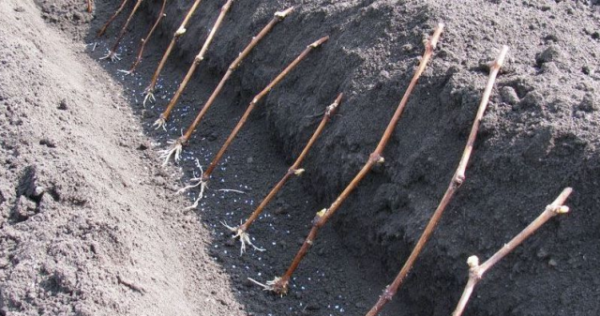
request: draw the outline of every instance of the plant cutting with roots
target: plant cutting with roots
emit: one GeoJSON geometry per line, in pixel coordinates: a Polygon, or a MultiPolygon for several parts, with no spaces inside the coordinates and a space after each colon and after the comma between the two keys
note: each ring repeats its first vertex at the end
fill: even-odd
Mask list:
{"type": "MultiPolygon", "coordinates": [[[[123,10],[128,2],[130,0],[122,0],[121,4],[119,6],[115,12],[102,27],[98,32],[97,35],[99,37],[103,36],[109,26],[123,10]]],[[[90,2],[88,2],[89,6],[90,2]]]]}
{"type": "Polygon", "coordinates": [[[119,46],[120,42],[124,36],[130,23],[133,18],[133,17],[138,10],[141,4],[144,0],[137,0],[132,11],[128,17],[119,34],[114,44],[110,50],[107,55],[99,59],[108,59],[112,61],[119,60],[120,60],[119,54],[116,53],[119,46]]]}
{"type": "Polygon", "coordinates": [[[545,210],[532,222],[523,230],[510,241],[506,244],[484,263],[480,264],[477,256],[472,256],[468,258],[467,263],[469,266],[469,278],[458,304],[452,316],[461,316],[475,287],[483,277],[484,274],[503,258],[511,252],[549,220],[554,217],[561,214],[565,214],[569,212],[569,207],[564,205],[566,200],[572,192],[572,188],[567,187],[561,193],[550,205],[546,206],[545,210]]]}
{"type": "Polygon", "coordinates": [[[223,225],[235,234],[233,238],[239,238],[241,244],[240,255],[243,255],[246,249],[246,245],[252,246],[255,250],[264,251],[264,249],[258,247],[253,244],[247,231],[252,223],[255,221],[269,203],[281,189],[290,177],[294,175],[300,176],[305,170],[300,167],[304,159],[313,145],[324,129],[326,125],[334,114],[341,102],[343,95],[340,93],[333,103],[327,107],[320,123],[301,153],[296,160],[283,177],[272,189],[247,220],[239,226],[235,227],[228,226],[225,222],[222,222],[223,225]]]}
{"type": "Polygon", "coordinates": [[[312,222],[312,227],[309,233],[301,247],[283,276],[274,278],[274,279],[264,284],[250,278],[250,280],[263,287],[264,290],[272,291],[282,296],[287,294],[289,281],[302,260],[312,246],[319,231],[340,207],[344,201],[360,183],[375,165],[384,163],[384,159],[382,155],[402,114],[410,96],[433,53],[443,29],[444,25],[440,23],[429,40],[425,45],[425,52],[401,100],[376,148],[370,155],[366,163],[359,172],[333,203],[329,207],[318,212],[312,222]]]}
{"type": "Polygon", "coordinates": [[[293,61],[274,79],[259,93],[253,98],[243,115],[211,162],[207,170],[202,172],[202,176],[198,179],[198,178],[190,180],[197,183],[187,187],[201,187],[199,196],[190,207],[185,210],[197,208],[199,202],[203,197],[203,193],[208,184],[212,174],[226,151],[236,136],[247,120],[251,112],[262,99],[278,84],[304,59],[308,56],[310,52],[319,47],[329,39],[329,37],[325,36],[307,46],[303,52],[293,61]]]}
{"type": "Polygon", "coordinates": [[[240,66],[242,62],[258,44],[273,28],[276,24],[284,19],[293,11],[293,7],[292,7],[285,10],[276,12],[271,20],[251,41],[230,65],[228,69],[211,95],[198,114],[193,122],[186,131],[186,133],[175,141],[170,141],[171,145],[171,148],[162,152],[162,154],[164,161],[163,165],[166,165],[171,157],[174,157],[175,161],[179,161],[183,147],[189,140],[196,128],[223,88],[225,84],[230,77],[240,66]]]}
{"type": "Polygon", "coordinates": [[[189,69],[175,94],[171,99],[166,109],[160,115],[159,119],[156,120],[153,125],[158,129],[162,127],[166,131],[165,125],[170,113],[175,106],[197,68],[200,63],[204,60],[206,53],[213,39],[221,25],[224,18],[234,1],[235,0],[228,0],[221,9],[218,17],[200,51],[195,57],[189,69]]]}
{"type": "Polygon", "coordinates": [[[179,38],[186,33],[186,28],[193,15],[197,9],[200,4],[201,0],[195,0],[194,2],[186,14],[180,26],[175,32],[173,37],[170,42],[153,75],[150,83],[144,90],[145,97],[144,98],[143,105],[145,106],[148,100],[155,101],[154,93],[158,79],[162,70],[163,69],[170,54],[174,48],[179,38]]]}
{"type": "Polygon", "coordinates": [[[442,215],[456,192],[465,181],[465,172],[473,150],[480,124],[488,104],[495,80],[499,71],[503,64],[508,50],[508,46],[503,46],[499,55],[491,67],[488,81],[484,90],[483,95],[464,150],[456,170],[445,193],[414,248],[399,273],[394,280],[384,291],[375,304],[366,315],[371,316],[377,315],[381,310],[392,298],[396,293],[416,261],[422,250],[434,231],[442,215]]]}
{"type": "Polygon", "coordinates": [[[141,43],[135,60],[129,70],[119,70],[128,75],[133,74],[138,66],[142,59],[143,54],[146,45],[156,29],[164,17],[166,16],[164,12],[168,0],[163,0],[158,16],[155,22],[145,37],[141,39],[141,43]]]}

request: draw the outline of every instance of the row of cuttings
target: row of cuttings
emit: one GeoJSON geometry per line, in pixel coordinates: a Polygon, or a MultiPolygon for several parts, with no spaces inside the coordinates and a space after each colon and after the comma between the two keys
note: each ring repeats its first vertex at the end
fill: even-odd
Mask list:
{"type": "MultiPolygon", "coordinates": [[[[265,283],[249,279],[265,289],[280,295],[287,294],[291,277],[313,244],[318,233],[375,165],[383,163],[383,153],[402,114],[411,93],[432,56],[445,25],[439,23],[425,45],[425,51],[407,89],[378,144],[363,167],[330,206],[318,212],[312,222],[312,228],[287,270],[283,275],[265,283]]],[[[487,106],[496,78],[508,52],[508,47],[504,46],[490,69],[489,78],[481,99],[462,157],[446,191],[410,255],[392,283],[384,289],[383,293],[366,315],[371,316],[377,315],[396,293],[416,261],[423,248],[431,237],[444,211],[465,179],[465,174],[473,149],[480,123],[487,106]]],[[[570,209],[563,204],[572,192],[572,188],[565,188],[559,195],[532,223],[483,263],[475,256],[468,257],[469,277],[463,293],[452,316],[461,315],[476,285],[487,271],[515,248],[547,221],[556,215],[567,213],[570,209]]],[[[205,171],[197,164],[201,171],[201,177],[193,178],[191,184],[183,188],[180,192],[199,187],[199,193],[190,209],[195,209],[203,197],[212,174],[223,156],[257,104],[291,72],[310,53],[328,41],[328,37],[323,37],[311,43],[292,61],[261,91],[252,99],[245,112],[205,171]]],[[[289,178],[303,174],[302,162],[332,116],[341,104],[343,96],[341,92],[331,104],[326,107],[320,123],[296,160],[242,225],[232,227],[223,223],[241,243],[241,255],[249,245],[257,251],[265,251],[252,243],[248,230],[289,178]]],[[[230,77],[252,51],[269,33],[275,26],[293,12],[294,7],[275,12],[273,17],[250,42],[230,65],[221,80],[184,134],[172,142],[172,146],[162,152],[165,166],[171,159],[180,160],[182,150],[230,77]]],[[[183,91],[207,52],[234,0],[227,0],[221,9],[205,41],[168,105],[154,124],[157,128],[164,128],[183,91]]],[[[175,32],[145,91],[144,104],[155,101],[154,94],[159,76],[177,42],[186,32],[186,28],[202,0],[195,0],[175,32]]],[[[137,55],[130,69],[123,72],[130,74],[135,71],[141,60],[146,45],[163,18],[168,0],[162,0],[161,8],[155,22],[140,43],[137,55]]],[[[136,0],[134,6],[107,55],[101,58],[113,61],[121,60],[117,51],[129,25],[144,0],[136,0]]],[[[103,36],[110,25],[125,8],[129,0],[123,0],[118,8],[98,32],[98,37],[103,36]]],[[[88,12],[93,12],[93,0],[88,0],[88,12]]]]}

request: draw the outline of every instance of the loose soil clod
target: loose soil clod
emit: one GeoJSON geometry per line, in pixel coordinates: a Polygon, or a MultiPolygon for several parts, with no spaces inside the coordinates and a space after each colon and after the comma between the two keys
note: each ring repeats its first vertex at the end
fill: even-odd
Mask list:
{"type": "Polygon", "coordinates": [[[184,78],[175,94],[172,98],[164,112],[160,114],[160,118],[155,121],[154,125],[157,129],[161,128],[165,129],[165,125],[170,113],[177,103],[181,95],[198,66],[204,59],[205,55],[225,16],[229,10],[234,0],[228,0],[221,9],[218,17],[202,47],[200,51],[196,56],[184,78]]]}
{"type": "Polygon", "coordinates": [[[175,154],[175,161],[178,161],[182,148],[187,142],[202,119],[217,97],[220,93],[229,78],[239,67],[243,61],[258,44],[272,29],[276,24],[284,19],[295,9],[292,7],[285,10],[276,12],[270,22],[259,32],[257,36],[253,37],[251,41],[231,64],[215,89],[196,117],[192,124],[188,128],[185,134],[176,141],[171,149],[166,151],[165,156],[165,165],[173,154],[175,154]]]}
{"type": "Polygon", "coordinates": [[[250,244],[256,250],[265,251],[261,248],[258,248],[251,243],[249,235],[247,231],[252,223],[254,222],[291,176],[295,175],[300,176],[305,170],[299,168],[312,146],[323,131],[325,126],[337,109],[341,102],[343,95],[340,93],[332,104],[327,107],[322,119],[314,133],[299,156],[283,177],[272,189],[251,215],[244,223],[236,227],[231,227],[224,223],[222,224],[235,234],[233,238],[239,238],[241,245],[240,255],[243,255],[246,249],[246,244],[250,244]]]}
{"type": "Polygon", "coordinates": [[[98,32],[97,35],[99,37],[103,36],[109,26],[114,20],[122,11],[126,5],[129,0],[122,0],[121,4],[115,12],[103,26],[98,32]]]}
{"type": "MultiPolygon", "coordinates": [[[[307,46],[303,52],[293,61],[274,79],[258,94],[253,98],[245,112],[227,139],[211,162],[209,166],[200,179],[193,179],[190,181],[199,181],[192,186],[201,186],[201,193],[203,193],[211,177],[213,171],[214,171],[220,160],[231,143],[245,123],[250,114],[260,100],[265,96],[279,83],[304,59],[306,58],[311,51],[319,47],[329,39],[329,37],[325,36],[307,46]]],[[[202,196],[194,202],[194,204],[189,208],[196,208],[202,196]]]]}
{"type": "Polygon", "coordinates": [[[127,29],[133,17],[139,8],[141,4],[144,0],[137,0],[132,11],[131,12],[122,28],[115,42],[110,50],[107,55],[99,59],[108,59],[112,61],[119,60],[120,60],[120,56],[116,53],[119,46],[120,42],[124,36],[127,31],[127,29]]]}
{"type": "Polygon", "coordinates": [[[503,64],[508,50],[507,46],[504,45],[498,57],[491,67],[488,81],[486,86],[473,124],[467,142],[466,146],[455,173],[443,197],[412,252],[392,284],[387,287],[377,302],[366,315],[369,316],[375,316],[380,312],[384,305],[388,303],[396,293],[398,289],[416,261],[423,248],[433,233],[442,215],[455,193],[465,180],[465,174],[466,168],[471,156],[481,121],[486,110],[494,83],[498,73],[503,64]]]}
{"type": "Polygon", "coordinates": [[[558,197],[549,205],[545,209],[539,216],[522,231],[509,242],[506,244],[491,257],[480,266],[478,256],[473,256],[469,257],[467,262],[469,266],[469,278],[458,304],[452,316],[461,316],[475,287],[483,277],[484,274],[503,258],[511,252],[525,240],[541,227],[545,223],[556,215],[565,214],[569,212],[569,208],[563,204],[572,192],[572,188],[569,187],[564,189],[558,197]]]}
{"type": "Polygon", "coordinates": [[[167,0],[163,0],[161,8],[155,22],[148,33],[141,41],[137,56],[130,69],[126,71],[122,70],[120,71],[126,74],[133,74],[138,66],[142,59],[143,53],[148,42],[150,38],[162,20],[165,16],[165,13],[164,13],[167,2],[167,0]]]}
{"type": "Polygon", "coordinates": [[[201,1],[202,0],[195,0],[194,2],[186,14],[181,24],[174,34],[172,39],[161,59],[158,66],[153,75],[150,83],[144,92],[145,96],[144,98],[143,105],[145,106],[148,100],[155,101],[154,92],[158,79],[163,68],[178,39],[185,34],[187,26],[191,18],[198,7],[201,1]]]}
{"type": "Polygon", "coordinates": [[[370,171],[374,165],[383,163],[384,161],[382,154],[401,116],[409,98],[420,77],[433,53],[444,26],[440,23],[436,28],[431,38],[426,44],[426,50],[416,71],[398,107],[388,125],[378,145],[375,150],[370,156],[367,162],[350,183],[328,209],[324,209],[317,213],[313,221],[313,226],[309,234],[284,275],[268,282],[266,289],[281,295],[287,294],[289,280],[301,261],[308,251],[317,235],[319,230],[331,217],[337,211],[344,201],[358,185],[370,171]]]}

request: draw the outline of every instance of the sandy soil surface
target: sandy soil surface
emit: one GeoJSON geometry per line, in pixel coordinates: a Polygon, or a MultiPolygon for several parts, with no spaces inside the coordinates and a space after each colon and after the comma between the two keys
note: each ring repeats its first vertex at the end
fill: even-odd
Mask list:
{"type": "Polygon", "coordinates": [[[162,25],[149,45],[138,73],[129,77],[118,71],[131,65],[140,39],[154,21],[161,1],[147,1],[134,19],[119,51],[122,61],[98,61],[107,52],[132,6],[131,2],[101,39],[94,34],[121,2],[96,0],[93,14],[87,14],[85,0],[0,1],[0,212],[0,315],[363,315],[396,273],[416,241],[454,172],[487,76],[487,66],[503,44],[511,46],[509,62],[500,74],[464,184],[402,290],[381,315],[449,315],[467,278],[466,258],[474,253],[485,259],[533,219],[566,186],[573,186],[572,214],[551,222],[485,277],[467,311],[467,315],[594,315],[599,313],[600,263],[598,202],[600,109],[600,6],[595,1],[382,1],[236,1],[170,121],[166,133],[152,127],[198,51],[224,1],[204,0],[160,77],[157,102],[143,108],[141,94],[190,1],[172,0],[162,25]],[[315,212],[329,205],[367,159],[402,94],[422,52],[422,42],[440,20],[447,26],[432,62],[416,90],[385,154],[386,164],[372,172],[321,234],[295,275],[289,296],[281,298],[260,290],[246,278],[265,281],[283,273],[309,229],[315,212]],[[182,197],[174,193],[198,172],[195,159],[206,167],[254,95],[309,43],[326,34],[332,39],[312,55],[260,104],[216,171],[206,198],[194,212],[184,211],[198,191],[182,197]],[[287,169],[312,132],[322,111],[340,91],[347,94],[343,106],[305,161],[306,174],[290,182],[252,228],[253,241],[267,250],[239,256],[239,248],[221,222],[233,224],[246,217],[287,169]],[[300,6],[254,50],[234,75],[184,151],[182,162],[161,168],[158,151],[180,135],[236,55],[276,11],[294,5],[300,6]]]}
{"type": "MultiPolygon", "coordinates": [[[[212,239],[196,218],[174,210],[184,202],[172,194],[176,185],[155,162],[151,140],[144,135],[125,98],[123,88],[109,76],[86,53],[84,42],[74,42],[44,22],[39,8],[31,1],[11,1],[0,2],[0,50],[2,68],[0,72],[1,126],[0,204],[2,212],[0,238],[0,314],[6,315],[242,315],[241,307],[229,289],[230,283],[223,270],[208,253],[212,239]]],[[[80,18],[90,20],[83,12],[80,18]]]]}

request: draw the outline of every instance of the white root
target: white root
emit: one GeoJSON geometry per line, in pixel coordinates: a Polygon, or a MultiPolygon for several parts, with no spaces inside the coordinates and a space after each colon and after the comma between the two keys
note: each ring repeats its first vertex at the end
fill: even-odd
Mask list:
{"type": "Polygon", "coordinates": [[[180,140],[179,139],[174,141],[169,141],[169,143],[171,147],[169,149],[163,150],[160,151],[160,155],[163,160],[164,158],[164,161],[162,165],[163,167],[167,165],[171,157],[173,157],[175,162],[179,162],[181,158],[181,154],[183,147],[183,146],[180,140]]]}
{"type": "Polygon", "coordinates": [[[247,193],[241,190],[231,189],[218,189],[217,191],[228,193],[230,192],[232,193],[245,194],[247,193]]]}
{"type": "Polygon", "coordinates": [[[251,239],[249,234],[242,229],[241,226],[233,227],[230,226],[225,223],[227,222],[222,221],[221,224],[231,231],[235,233],[235,234],[232,238],[234,239],[239,238],[241,245],[240,252],[240,256],[242,256],[246,251],[247,244],[248,245],[252,246],[254,250],[261,252],[262,252],[266,251],[264,250],[266,249],[258,247],[252,243],[251,239]]]}
{"type": "Polygon", "coordinates": [[[143,106],[145,107],[147,102],[149,101],[153,103],[156,101],[154,94],[152,90],[149,90],[145,91],[145,96],[143,102],[143,106]]]}
{"type": "Polygon", "coordinates": [[[109,51],[106,55],[100,58],[100,60],[108,59],[112,62],[118,61],[122,59],[121,58],[120,55],[112,51],[109,51]]]}
{"type": "Polygon", "coordinates": [[[192,210],[197,208],[201,199],[204,197],[204,192],[208,186],[208,183],[201,178],[204,173],[203,169],[197,158],[196,160],[196,165],[200,170],[200,177],[194,177],[190,179],[191,184],[184,187],[177,191],[178,194],[181,194],[193,188],[200,186],[200,191],[198,197],[191,206],[184,208],[184,211],[192,210]]]}
{"type": "Polygon", "coordinates": [[[132,75],[133,73],[133,71],[132,70],[128,70],[121,69],[117,70],[117,71],[124,74],[125,75],[132,75]]]}
{"type": "MultiPolygon", "coordinates": [[[[203,181],[200,178],[200,181],[194,186],[196,186],[200,185],[200,189],[201,188],[198,196],[197,199],[195,199],[193,204],[192,205],[185,208],[184,207],[184,211],[187,211],[196,209],[198,207],[199,203],[203,198],[204,196],[204,192],[207,187],[207,183],[203,181]]],[[[192,181],[194,180],[193,178],[192,181]]]]}
{"type": "Polygon", "coordinates": [[[275,291],[275,286],[281,279],[281,277],[275,277],[274,279],[266,282],[266,284],[260,282],[251,278],[248,278],[250,281],[262,287],[264,291],[275,291]]]}
{"type": "Polygon", "coordinates": [[[156,128],[154,129],[158,129],[162,127],[164,131],[168,131],[166,129],[166,120],[161,114],[161,117],[154,122],[153,125],[156,128]]]}

